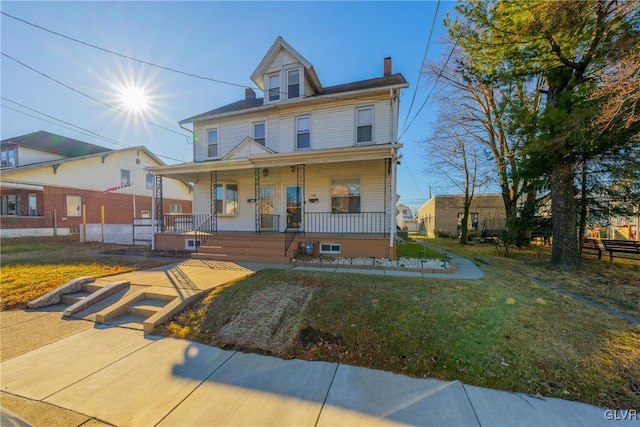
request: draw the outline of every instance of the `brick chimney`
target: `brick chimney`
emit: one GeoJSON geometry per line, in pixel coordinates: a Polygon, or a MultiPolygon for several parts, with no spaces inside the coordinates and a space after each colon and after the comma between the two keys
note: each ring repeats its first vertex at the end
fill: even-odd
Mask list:
{"type": "Polygon", "coordinates": [[[245,88],[245,100],[251,100],[256,99],[256,95],[255,91],[251,88],[245,88]]]}
{"type": "Polygon", "coordinates": [[[384,76],[390,76],[392,72],[392,61],[391,57],[387,57],[385,58],[384,59],[384,76]]]}

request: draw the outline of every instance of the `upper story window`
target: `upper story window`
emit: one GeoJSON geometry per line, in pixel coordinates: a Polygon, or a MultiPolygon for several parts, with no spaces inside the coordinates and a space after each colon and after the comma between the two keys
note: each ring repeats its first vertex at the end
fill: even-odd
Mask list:
{"type": "Polygon", "coordinates": [[[207,130],[207,156],[210,158],[218,158],[218,128],[214,128],[207,130]]]}
{"type": "Polygon", "coordinates": [[[364,107],[356,109],[356,143],[366,143],[373,142],[373,107],[364,107]]]}
{"type": "Polygon", "coordinates": [[[331,193],[332,213],[360,213],[360,178],[353,178],[351,179],[333,179],[331,183],[331,193]]]}
{"type": "Polygon", "coordinates": [[[297,98],[300,96],[300,71],[297,69],[293,70],[289,70],[287,73],[287,95],[288,99],[297,98]]]}
{"type": "Polygon", "coordinates": [[[296,117],[296,149],[306,149],[310,148],[310,116],[296,117]]]}
{"type": "Polygon", "coordinates": [[[264,146],[266,145],[266,124],[263,120],[259,122],[253,122],[252,126],[253,138],[255,141],[264,146]]]}
{"type": "Polygon", "coordinates": [[[124,186],[128,186],[131,184],[130,177],[130,172],[129,170],[121,169],[121,185],[124,186]]]}
{"type": "Polygon", "coordinates": [[[280,73],[276,73],[268,76],[268,98],[270,102],[280,100],[280,73]]]}
{"type": "Polygon", "coordinates": [[[12,167],[16,166],[16,148],[14,147],[11,147],[7,148],[3,148],[1,151],[1,167],[12,167]]]}

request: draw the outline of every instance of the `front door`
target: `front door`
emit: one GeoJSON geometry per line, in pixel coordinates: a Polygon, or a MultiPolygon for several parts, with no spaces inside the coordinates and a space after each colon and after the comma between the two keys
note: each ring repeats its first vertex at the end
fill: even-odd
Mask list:
{"type": "Polygon", "coordinates": [[[268,231],[275,230],[277,225],[275,210],[275,187],[271,186],[260,187],[260,218],[261,230],[268,231]]]}
{"type": "Polygon", "coordinates": [[[292,229],[302,229],[302,187],[296,186],[286,186],[286,202],[287,228],[292,229]]]}

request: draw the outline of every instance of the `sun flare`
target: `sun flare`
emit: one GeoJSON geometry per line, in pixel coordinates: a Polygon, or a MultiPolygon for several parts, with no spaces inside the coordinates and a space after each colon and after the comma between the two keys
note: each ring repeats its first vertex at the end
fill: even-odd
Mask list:
{"type": "Polygon", "coordinates": [[[144,111],[148,108],[148,97],[142,89],[138,87],[128,86],[122,90],[120,95],[122,104],[126,108],[132,112],[137,113],[144,111]]]}

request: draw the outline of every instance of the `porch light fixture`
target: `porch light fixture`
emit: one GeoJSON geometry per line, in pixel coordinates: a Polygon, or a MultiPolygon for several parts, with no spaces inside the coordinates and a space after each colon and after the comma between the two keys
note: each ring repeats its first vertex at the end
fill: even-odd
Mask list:
{"type": "Polygon", "coordinates": [[[256,199],[247,199],[247,203],[256,203],[256,199]]]}
{"type": "Polygon", "coordinates": [[[295,172],[295,166],[291,166],[290,169],[292,173],[295,172]]]}
{"type": "Polygon", "coordinates": [[[269,173],[269,172],[268,168],[264,168],[262,171],[262,173],[263,177],[267,177],[269,173]]]}

